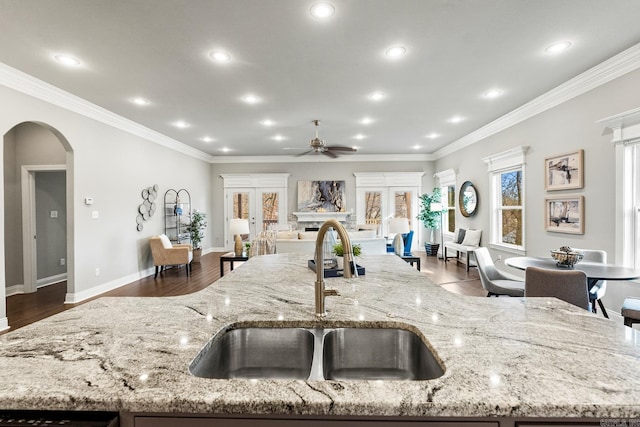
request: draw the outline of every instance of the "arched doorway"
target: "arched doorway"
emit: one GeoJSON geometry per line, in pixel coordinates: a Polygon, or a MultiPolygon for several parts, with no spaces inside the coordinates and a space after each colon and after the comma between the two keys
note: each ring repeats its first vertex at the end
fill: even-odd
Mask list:
{"type": "MultiPolygon", "coordinates": [[[[73,210],[72,149],[67,139],[58,131],[47,123],[24,122],[15,126],[3,135],[3,169],[4,200],[0,201],[4,214],[4,275],[2,282],[2,309],[0,313],[0,330],[2,330],[1,313],[8,313],[6,302],[9,295],[37,292],[38,288],[56,283],[66,293],[73,292],[73,210]],[[59,281],[66,280],[66,287],[59,281]]],[[[63,296],[56,304],[62,305],[65,301],[63,296]]],[[[11,327],[11,319],[4,318],[11,327]]]]}

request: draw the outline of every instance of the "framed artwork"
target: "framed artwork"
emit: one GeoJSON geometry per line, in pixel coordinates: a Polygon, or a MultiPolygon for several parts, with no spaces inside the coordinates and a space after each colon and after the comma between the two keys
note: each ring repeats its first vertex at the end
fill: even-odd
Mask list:
{"type": "Polygon", "coordinates": [[[345,181],[298,181],[298,211],[303,212],[345,212],[345,181]]]}
{"type": "Polygon", "coordinates": [[[584,197],[575,195],[568,195],[564,196],[549,197],[545,198],[545,231],[554,232],[574,234],[584,234],[584,197]]]}
{"type": "Polygon", "coordinates": [[[576,151],[545,158],[545,190],[549,191],[571,189],[583,188],[584,185],[583,180],[584,175],[583,160],[583,150],[581,149],[576,151]]]}

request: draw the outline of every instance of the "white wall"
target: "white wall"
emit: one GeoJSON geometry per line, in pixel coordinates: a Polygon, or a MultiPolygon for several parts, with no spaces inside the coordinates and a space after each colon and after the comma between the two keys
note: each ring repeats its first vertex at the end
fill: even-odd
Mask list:
{"type": "MultiPolygon", "coordinates": [[[[17,124],[29,121],[45,123],[59,132],[68,143],[68,182],[72,196],[68,213],[72,229],[70,243],[72,253],[68,258],[69,279],[75,285],[67,299],[78,300],[123,284],[143,275],[152,267],[148,245],[148,238],[163,231],[162,209],[146,222],[143,232],[136,231],[137,206],[142,202],[141,190],[158,183],[162,196],[168,188],[186,188],[191,192],[193,205],[209,213],[211,205],[211,164],[177,152],[128,133],[0,85],[0,134],[4,135],[17,124]],[[94,206],[84,206],[83,199],[88,196],[94,199],[94,206]],[[99,211],[100,219],[91,219],[92,211],[99,211]],[[100,268],[100,276],[96,276],[95,268],[100,268]]],[[[0,319],[6,316],[4,301],[4,270],[0,276],[0,319]]],[[[205,250],[210,246],[209,238],[204,240],[205,250]]],[[[4,230],[2,228],[0,241],[4,243],[4,230]]],[[[0,212],[4,216],[4,205],[0,212]]]]}
{"type": "MultiPolygon", "coordinates": [[[[451,168],[458,169],[457,188],[467,179],[476,185],[480,197],[479,213],[472,218],[464,218],[457,211],[456,222],[460,227],[479,228],[484,229],[483,245],[489,245],[489,174],[482,158],[521,145],[530,146],[526,159],[525,206],[526,222],[525,227],[527,256],[549,256],[549,250],[565,245],[581,248],[603,249],[608,252],[609,262],[616,262],[614,255],[615,229],[614,219],[615,201],[614,150],[610,135],[605,133],[602,125],[593,123],[597,120],[638,107],[640,103],[637,90],[640,85],[640,71],[634,71],[558,106],[518,124],[471,146],[436,161],[436,169],[440,171],[451,168]],[[544,198],[549,195],[576,194],[585,196],[585,235],[577,235],[546,232],[544,228],[544,198]],[[549,156],[584,148],[585,185],[583,189],[548,192],[544,190],[544,159],[549,156]]],[[[630,292],[626,284],[611,282],[608,289],[604,304],[618,312],[623,294],[630,292]]],[[[503,258],[514,254],[503,253],[503,258]]]]}

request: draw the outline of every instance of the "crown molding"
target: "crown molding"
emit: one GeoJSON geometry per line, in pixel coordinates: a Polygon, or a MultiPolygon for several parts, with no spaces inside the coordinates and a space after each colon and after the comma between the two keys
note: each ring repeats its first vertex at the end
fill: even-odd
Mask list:
{"type": "Polygon", "coordinates": [[[369,154],[357,155],[346,155],[341,157],[333,158],[327,156],[311,155],[301,157],[277,155],[269,156],[213,156],[210,161],[212,164],[229,163],[233,163],[237,164],[244,163],[320,163],[353,162],[397,162],[420,161],[434,161],[435,157],[431,154],[411,154],[407,155],[397,154],[369,154]]]}
{"type": "Polygon", "coordinates": [[[114,113],[68,92],[0,62],[0,84],[9,88],[67,110],[84,116],[145,139],[149,141],[181,153],[210,163],[212,156],[183,143],[173,139],[114,113]]]}
{"type": "Polygon", "coordinates": [[[469,146],[499,132],[592,90],[640,67],[640,44],[636,44],[630,48],[595,66],[579,75],[488,124],[433,153],[436,159],[444,157],[469,146]]]}

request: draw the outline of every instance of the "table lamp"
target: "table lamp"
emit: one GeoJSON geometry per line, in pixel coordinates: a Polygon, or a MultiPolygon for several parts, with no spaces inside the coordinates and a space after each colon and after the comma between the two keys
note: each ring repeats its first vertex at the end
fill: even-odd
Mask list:
{"type": "Polygon", "coordinates": [[[393,248],[402,248],[401,252],[404,252],[404,242],[402,239],[402,234],[407,233],[410,231],[409,221],[408,218],[391,218],[389,221],[389,233],[394,233],[396,234],[393,241],[393,248]]]}
{"type": "Polygon", "coordinates": [[[234,249],[236,257],[241,257],[243,254],[243,245],[241,235],[250,233],[248,220],[244,219],[230,219],[229,230],[230,234],[235,235],[235,245],[234,249]]]}

